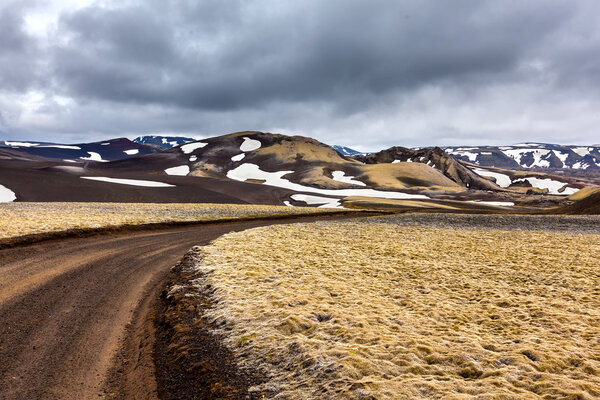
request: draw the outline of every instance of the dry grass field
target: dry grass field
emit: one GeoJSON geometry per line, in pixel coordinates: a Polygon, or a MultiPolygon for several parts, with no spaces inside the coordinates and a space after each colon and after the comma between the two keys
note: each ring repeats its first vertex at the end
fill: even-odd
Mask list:
{"type": "Polygon", "coordinates": [[[95,228],[127,224],[131,225],[166,222],[197,221],[210,221],[224,219],[269,216],[332,212],[337,211],[317,208],[252,205],[205,204],[192,203],[188,204],[142,203],[0,203],[0,239],[17,236],[79,228],[95,228]]]}
{"type": "Polygon", "coordinates": [[[367,218],[361,220],[273,226],[225,235],[203,250],[197,262],[198,277],[193,283],[196,291],[212,294],[214,304],[206,315],[244,368],[264,374],[268,380],[254,389],[279,399],[600,399],[600,270],[597,256],[600,252],[600,220],[538,217],[428,215],[367,218]],[[579,233],[565,232],[562,228],[584,224],[579,233]]]}

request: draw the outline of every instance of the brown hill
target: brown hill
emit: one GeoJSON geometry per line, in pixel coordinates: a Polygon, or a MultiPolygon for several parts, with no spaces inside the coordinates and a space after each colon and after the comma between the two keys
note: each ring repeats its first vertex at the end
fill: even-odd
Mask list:
{"type": "Polygon", "coordinates": [[[411,149],[397,146],[378,152],[365,155],[359,155],[353,156],[353,158],[367,164],[395,163],[400,162],[422,163],[433,167],[440,171],[445,176],[460,186],[472,189],[501,191],[502,189],[494,183],[487,179],[481,177],[462,164],[439,147],[418,149],[411,149]]]}
{"type": "Polygon", "coordinates": [[[574,203],[570,205],[562,207],[557,210],[553,210],[553,213],[563,214],[596,215],[600,214],[600,188],[585,190],[585,197],[581,195],[573,197],[580,199],[574,203]]]}
{"type": "MultiPolygon", "coordinates": [[[[244,164],[254,164],[265,172],[292,171],[284,176],[289,181],[314,188],[331,189],[357,188],[361,187],[388,190],[416,189],[421,190],[465,190],[465,185],[446,176],[439,170],[424,163],[399,163],[387,165],[367,165],[361,160],[341,155],[333,148],[312,138],[259,132],[240,132],[233,134],[202,140],[206,145],[188,154],[195,160],[190,164],[191,176],[226,177],[228,172],[244,164]],[[244,141],[257,141],[261,147],[248,151],[241,151],[244,141]],[[357,184],[346,179],[335,178],[334,174],[352,178],[357,184]]],[[[479,185],[486,188],[492,188],[493,183],[479,185]]],[[[182,148],[173,148],[170,152],[179,152],[182,148]]],[[[461,171],[454,174],[460,176],[461,171]]]]}

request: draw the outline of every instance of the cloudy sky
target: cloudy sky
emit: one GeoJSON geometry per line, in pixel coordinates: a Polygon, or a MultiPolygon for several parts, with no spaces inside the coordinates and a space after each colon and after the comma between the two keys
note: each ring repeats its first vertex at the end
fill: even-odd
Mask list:
{"type": "Polygon", "coordinates": [[[3,0],[0,5],[0,138],[65,142],[78,142],[147,134],[176,134],[204,137],[244,130],[258,130],[311,136],[330,144],[342,144],[362,150],[375,150],[394,145],[413,146],[487,144],[507,144],[529,141],[581,144],[600,143],[600,3],[595,0],[462,1],[398,0],[309,0],[297,1],[229,0],[53,1],[3,0]]]}

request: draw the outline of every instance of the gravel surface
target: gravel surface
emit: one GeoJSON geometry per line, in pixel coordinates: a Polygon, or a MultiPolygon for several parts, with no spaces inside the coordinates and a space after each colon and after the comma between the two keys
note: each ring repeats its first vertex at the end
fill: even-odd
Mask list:
{"type": "Polygon", "coordinates": [[[392,216],[372,217],[364,220],[375,223],[388,223],[406,226],[438,227],[464,229],[519,231],[546,231],[571,233],[594,234],[600,233],[600,216],[542,216],[520,215],[472,215],[439,213],[437,214],[405,214],[392,216]]]}

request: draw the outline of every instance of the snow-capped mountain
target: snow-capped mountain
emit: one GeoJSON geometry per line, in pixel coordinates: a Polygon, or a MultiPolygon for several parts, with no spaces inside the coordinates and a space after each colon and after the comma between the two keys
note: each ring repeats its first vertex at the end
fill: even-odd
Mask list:
{"type": "Polygon", "coordinates": [[[44,159],[53,159],[71,163],[91,161],[105,162],[124,159],[139,155],[150,154],[160,151],[162,148],[152,145],[135,143],[126,138],[118,138],[99,142],[71,144],[62,144],[41,142],[23,141],[0,141],[0,149],[5,149],[10,151],[23,157],[40,157],[44,159]]]}
{"type": "Polygon", "coordinates": [[[352,156],[361,154],[364,154],[360,152],[348,147],[337,145],[333,145],[332,147],[341,154],[345,156],[352,156]]]}
{"type": "Polygon", "coordinates": [[[467,146],[445,147],[444,150],[458,159],[482,166],[505,168],[512,168],[533,169],[537,168],[566,169],[578,169],[582,170],[593,169],[600,169],[600,146],[586,146],[562,145],[539,143],[523,143],[510,146],[467,146]]]}
{"type": "Polygon", "coordinates": [[[171,148],[191,142],[195,141],[197,139],[187,137],[177,136],[167,136],[149,135],[137,137],[132,142],[143,144],[148,144],[157,145],[166,148],[171,148]]]}

